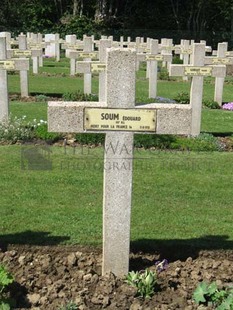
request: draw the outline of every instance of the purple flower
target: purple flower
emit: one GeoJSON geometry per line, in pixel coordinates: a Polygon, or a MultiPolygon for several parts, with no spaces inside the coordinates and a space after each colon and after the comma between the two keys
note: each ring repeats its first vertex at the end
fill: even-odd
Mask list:
{"type": "Polygon", "coordinates": [[[166,259],[161,260],[163,261],[156,261],[155,264],[157,272],[159,273],[165,270],[166,268],[167,270],[168,264],[168,260],[166,259]]]}
{"type": "Polygon", "coordinates": [[[224,104],[222,107],[222,109],[227,110],[233,111],[233,102],[231,102],[224,104]]]}

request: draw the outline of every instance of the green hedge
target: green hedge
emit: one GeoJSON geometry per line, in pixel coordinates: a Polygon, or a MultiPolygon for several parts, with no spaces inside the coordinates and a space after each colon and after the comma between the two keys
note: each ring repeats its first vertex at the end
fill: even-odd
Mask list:
{"type": "MultiPolygon", "coordinates": [[[[149,149],[147,148],[168,149],[186,150],[195,151],[219,151],[224,150],[223,146],[219,142],[217,138],[210,134],[206,133],[202,133],[197,137],[190,137],[169,135],[165,135],[135,134],[134,143],[135,148],[142,148],[149,149]]],[[[83,145],[103,145],[105,136],[104,134],[86,133],[81,134],[76,134],[75,138],[77,142],[83,145]]]]}

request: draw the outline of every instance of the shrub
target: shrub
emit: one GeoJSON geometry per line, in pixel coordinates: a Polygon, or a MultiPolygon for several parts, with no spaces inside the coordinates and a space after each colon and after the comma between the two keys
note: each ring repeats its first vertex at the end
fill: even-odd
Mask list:
{"type": "Polygon", "coordinates": [[[3,265],[0,265],[0,309],[6,310],[10,310],[11,309],[10,304],[10,300],[11,299],[7,298],[7,292],[6,292],[9,285],[14,281],[13,277],[6,269],[3,265]]]}
{"type": "Polygon", "coordinates": [[[98,101],[98,96],[94,94],[85,94],[79,91],[75,92],[71,92],[64,93],[62,97],[64,101],[98,101]]]}
{"type": "Polygon", "coordinates": [[[177,56],[174,56],[172,62],[172,64],[183,64],[183,60],[179,58],[181,57],[177,56]]]}
{"type": "Polygon", "coordinates": [[[148,268],[139,272],[138,271],[136,272],[132,271],[128,273],[125,279],[125,282],[130,285],[136,288],[137,290],[137,294],[139,297],[146,298],[151,298],[154,293],[156,285],[157,285],[157,278],[158,274],[167,269],[168,265],[168,261],[165,259],[161,261],[156,261],[155,266],[155,272],[151,270],[148,269],[148,268]]]}
{"type": "Polygon", "coordinates": [[[222,289],[220,290],[215,282],[213,282],[209,284],[205,282],[200,282],[194,292],[193,297],[194,301],[199,305],[202,305],[214,307],[214,309],[221,310],[233,309],[233,287],[230,287],[226,289],[222,289]]]}
{"type": "Polygon", "coordinates": [[[36,102],[47,102],[48,101],[48,97],[46,95],[40,94],[41,95],[37,95],[35,98],[36,102]]]}
{"type": "Polygon", "coordinates": [[[190,102],[189,94],[186,92],[180,92],[182,93],[178,93],[176,97],[173,98],[175,101],[181,104],[189,104],[190,102]]]}
{"type": "Polygon", "coordinates": [[[3,120],[0,124],[0,141],[4,142],[9,141],[13,143],[15,143],[19,140],[24,141],[32,140],[35,136],[35,128],[37,124],[36,120],[32,121],[26,122],[26,116],[20,117],[22,118],[12,117],[10,114],[9,119],[3,120]]]}
{"type": "Polygon", "coordinates": [[[159,72],[158,76],[159,80],[170,80],[169,74],[167,68],[163,67],[161,67],[159,71],[159,72]]]}
{"type": "MultiPolygon", "coordinates": [[[[134,140],[134,147],[139,148],[146,148],[144,149],[154,148],[164,150],[178,150],[197,151],[195,152],[204,151],[222,151],[222,147],[217,138],[210,134],[206,133],[202,133],[196,137],[187,137],[171,135],[152,135],[136,134],[134,140]]],[[[104,145],[105,134],[99,133],[93,133],[89,134],[84,133],[80,134],[76,134],[75,138],[77,142],[83,145],[104,145]]]]}
{"type": "Polygon", "coordinates": [[[35,137],[43,140],[48,141],[54,142],[59,140],[62,136],[62,135],[58,133],[48,132],[48,129],[47,122],[41,120],[37,127],[36,126],[35,133],[35,137]]]}
{"type": "Polygon", "coordinates": [[[218,103],[219,102],[217,102],[213,100],[203,100],[203,104],[205,108],[206,107],[212,109],[220,109],[220,107],[218,103]]]}
{"type": "Polygon", "coordinates": [[[105,138],[105,134],[99,133],[98,134],[92,133],[88,134],[84,133],[80,134],[76,134],[75,137],[76,141],[81,144],[84,145],[103,145],[104,143],[105,138]]]}
{"type": "Polygon", "coordinates": [[[210,134],[206,133],[201,133],[199,136],[195,137],[190,137],[186,138],[182,137],[177,137],[175,141],[171,143],[171,148],[174,149],[186,150],[199,152],[200,151],[221,151],[222,149],[220,144],[217,138],[210,134]]]}
{"type": "Polygon", "coordinates": [[[135,134],[134,145],[135,147],[140,148],[145,148],[147,149],[153,147],[160,149],[169,149],[174,141],[176,141],[176,137],[173,135],[151,135],[137,134],[136,136],[135,134]]]}

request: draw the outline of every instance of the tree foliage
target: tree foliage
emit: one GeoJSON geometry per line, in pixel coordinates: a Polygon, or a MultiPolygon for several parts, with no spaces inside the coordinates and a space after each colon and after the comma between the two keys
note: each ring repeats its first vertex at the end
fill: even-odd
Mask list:
{"type": "Polygon", "coordinates": [[[165,0],[161,1],[157,0],[77,0],[53,0],[49,1],[45,0],[1,0],[0,21],[0,31],[10,31],[16,34],[22,31],[40,32],[44,33],[58,31],[64,34],[72,31],[97,33],[101,30],[103,34],[117,34],[149,36],[154,33],[153,37],[158,37],[158,32],[161,36],[174,37],[174,33],[178,38],[197,39],[201,39],[210,38],[216,41],[227,40],[233,44],[233,0],[165,0]]]}

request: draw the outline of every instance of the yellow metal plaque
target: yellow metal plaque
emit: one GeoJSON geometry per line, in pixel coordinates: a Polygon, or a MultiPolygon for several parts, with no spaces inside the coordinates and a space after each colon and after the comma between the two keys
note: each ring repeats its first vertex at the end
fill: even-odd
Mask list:
{"type": "Polygon", "coordinates": [[[229,58],[213,58],[212,60],[212,64],[231,64],[232,62],[233,61],[229,58]]]}
{"type": "Polygon", "coordinates": [[[43,47],[43,45],[42,45],[38,43],[39,44],[29,44],[29,48],[32,49],[42,49],[43,47]]]}
{"type": "Polygon", "coordinates": [[[146,60],[151,61],[149,60],[159,61],[163,61],[164,57],[163,55],[146,55],[146,60]]]}
{"type": "Polygon", "coordinates": [[[8,61],[0,61],[0,69],[5,70],[14,70],[15,68],[15,62],[10,60],[6,60],[8,61]]]}
{"type": "Polygon", "coordinates": [[[192,54],[192,49],[187,49],[181,48],[182,55],[183,54],[192,54]]]}
{"type": "Polygon", "coordinates": [[[97,59],[98,58],[97,53],[98,52],[80,52],[79,55],[80,58],[86,58],[97,59]]]}
{"type": "Polygon", "coordinates": [[[162,46],[161,49],[164,50],[171,51],[175,48],[172,46],[162,46]]]}
{"type": "Polygon", "coordinates": [[[136,47],[136,43],[134,42],[129,42],[128,45],[129,48],[133,48],[136,47]]]}
{"type": "Polygon", "coordinates": [[[212,67],[185,67],[185,76],[211,76],[212,74],[212,67]]]}
{"type": "Polygon", "coordinates": [[[91,63],[91,72],[95,73],[99,73],[105,71],[106,67],[106,64],[102,63],[91,63]]]}
{"type": "Polygon", "coordinates": [[[136,109],[120,109],[98,108],[85,108],[84,117],[84,130],[91,131],[123,131],[146,132],[156,132],[156,110],[136,109]]]}
{"type": "Polygon", "coordinates": [[[27,57],[31,57],[32,55],[32,51],[30,50],[26,50],[22,51],[18,50],[14,50],[13,53],[13,57],[18,57],[22,56],[27,57]]]}
{"type": "Polygon", "coordinates": [[[75,50],[83,48],[80,46],[82,45],[68,44],[67,47],[67,49],[75,49],[75,50]]]}

